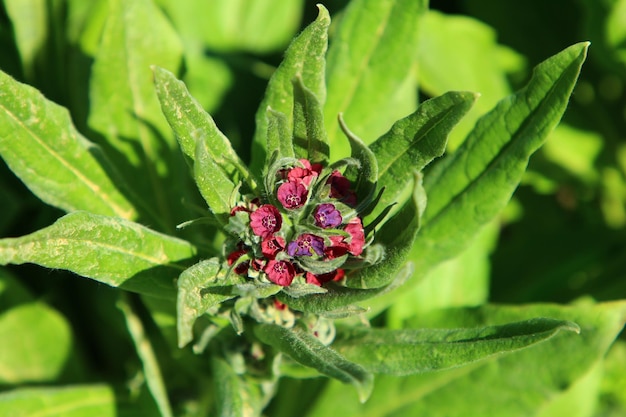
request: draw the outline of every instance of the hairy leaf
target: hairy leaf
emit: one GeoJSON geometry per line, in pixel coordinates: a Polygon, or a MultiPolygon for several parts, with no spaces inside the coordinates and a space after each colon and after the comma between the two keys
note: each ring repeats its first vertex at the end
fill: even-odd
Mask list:
{"type": "Polygon", "coordinates": [[[81,275],[115,287],[163,298],[175,298],[174,279],[185,269],[175,263],[192,258],[195,254],[194,246],[185,241],[156,232],[136,223],[122,219],[81,212],[76,212],[62,217],[50,226],[25,236],[17,238],[0,239],[0,265],[13,264],[33,263],[49,268],[65,269],[81,275]]]}
{"type": "Polygon", "coordinates": [[[100,149],[81,135],[73,125],[67,110],[48,100],[34,88],[18,82],[0,71],[0,154],[9,167],[35,195],[45,202],[66,211],[87,210],[98,214],[118,216],[131,219],[136,216],[135,209],[121,192],[110,176],[110,167],[100,149]]]}
{"type": "Polygon", "coordinates": [[[377,329],[346,329],[332,346],[349,359],[360,364],[372,372],[397,375],[407,375],[458,367],[496,355],[515,351],[550,339],[562,330],[577,332],[581,331],[576,324],[567,321],[544,318],[538,318],[504,325],[462,329],[413,329],[399,330],[377,329]]]}
{"type": "Polygon", "coordinates": [[[330,348],[324,345],[313,336],[298,328],[288,329],[284,327],[272,324],[260,324],[254,327],[255,335],[263,342],[290,356],[294,360],[306,366],[314,368],[323,374],[339,380],[344,383],[349,383],[355,386],[362,403],[368,398],[373,386],[373,376],[359,365],[350,362],[330,348]]]}
{"type": "Polygon", "coordinates": [[[293,132],[293,106],[294,101],[293,82],[294,78],[299,76],[302,80],[302,84],[316,96],[320,103],[324,103],[326,95],[324,78],[325,74],[325,55],[327,47],[328,37],[327,31],[330,23],[330,18],[327,10],[322,6],[318,4],[319,12],[318,18],[293,40],[286,52],[283,60],[270,79],[264,98],[256,114],[256,129],[253,142],[252,163],[252,169],[256,172],[260,172],[263,164],[271,155],[272,149],[267,149],[268,120],[266,114],[268,107],[287,116],[286,132],[293,132]]]}

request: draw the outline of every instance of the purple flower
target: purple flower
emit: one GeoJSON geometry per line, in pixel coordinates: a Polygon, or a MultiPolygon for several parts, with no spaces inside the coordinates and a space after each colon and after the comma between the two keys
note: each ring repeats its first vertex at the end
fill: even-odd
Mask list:
{"type": "Polygon", "coordinates": [[[324,253],[324,242],[323,238],[312,234],[305,233],[299,236],[296,240],[289,243],[287,249],[287,253],[291,256],[312,256],[314,253],[321,257],[324,253]]]}
{"type": "Polygon", "coordinates": [[[282,218],[277,208],[269,204],[266,204],[261,206],[250,215],[250,226],[255,234],[265,239],[271,236],[276,232],[280,230],[282,223],[282,218]]]}
{"type": "Polygon", "coordinates": [[[315,223],[318,227],[325,228],[333,228],[339,226],[342,222],[342,218],[341,213],[337,210],[333,204],[328,203],[324,203],[317,206],[314,212],[315,223]]]}
{"type": "Polygon", "coordinates": [[[307,189],[303,184],[299,183],[289,182],[285,182],[278,187],[277,194],[278,199],[281,203],[286,209],[295,209],[301,207],[305,204],[307,196],[307,189]]]}
{"type": "Polygon", "coordinates": [[[269,260],[263,271],[267,274],[269,280],[277,284],[282,286],[286,286],[290,285],[294,278],[296,274],[295,268],[290,262],[281,260],[269,260]]]}

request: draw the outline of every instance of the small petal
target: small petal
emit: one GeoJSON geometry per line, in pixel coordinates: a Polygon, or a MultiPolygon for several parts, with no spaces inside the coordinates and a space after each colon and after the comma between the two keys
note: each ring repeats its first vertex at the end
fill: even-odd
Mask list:
{"type": "Polygon", "coordinates": [[[340,281],[345,275],[345,271],[341,268],[334,271],[328,273],[316,275],[310,272],[306,272],[306,282],[310,284],[314,284],[315,285],[320,286],[325,283],[331,281],[340,281]]]}
{"type": "Polygon", "coordinates": [[[278,187],[277,194],[278,199],[281,203],[286,209],[295,209],[301,207],[305,204],[307,197],[307,190],[305,186],[301,184],[292,182],[285,182],[278,187]]]}
{"type": "Polygon", "coordinates": [[[344,230],[349,233],[351,237],[349,245],[349,251],[352,255],[359,256],[363,251],[363,247],[365,243],[365,239],[363,226],[360,217],[352,218],[344,230]]]}
{"type": "MultiPolygon", "coordinates": [[[[229,266],[231,266],[236,263],[239,258],[247,253],[245,249],[239,249],[230,253],[227,257],[227,261],[229,266]]],[[[249,266],[249,261],[245,261],[235,265],[234,272],[240,275],[243,275],[247,273],[249,266]]]]}
{"type": "Polygon", "coordinates": [[[279,285],[283,286],[287,286],[291,284],[296,274],[294,266],[290,262],[282,260],[279,261],[275,260],[269,260],[263,271],[267,274],[269,280],[279,285]]]}
{"type": "Polygon", "coordinates": [[[250,225],[254,233],[255,234],[265,239],[271,236],[278,231],[279,231],[282,225],[282,217],[277,208],[269,204],[266,204],[261,206],[250,215],[250,225]]]}

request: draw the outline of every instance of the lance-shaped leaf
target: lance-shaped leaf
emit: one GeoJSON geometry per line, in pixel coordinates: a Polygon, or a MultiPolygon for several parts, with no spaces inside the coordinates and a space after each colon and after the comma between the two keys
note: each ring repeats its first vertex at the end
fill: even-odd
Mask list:
{"type": "Polygon", "coordinates": [[[518,416],[587,416],[592,414],[564,412],[553,407],[576,391],[588,398],[588,392],[580,393],[581,384],[602,365],[608,349],[622,330],[626,316],[626,303],[621,301],[594,305],[587,302],[569,306],[546,304],[503,306],[490,305],[474,308],[447,309],[416,315],[407,324],[412,328],[460,328],[494,326],[527,320],[537,317],[546,317],[575,322],[581,327],[580,335],[569,331],[561,332],[547,341],[506,355],[496,355],[462,367],[402,377],[379,375],[372,396],[365,405],[345,397],[340,384],[330,382],[307,413],[307,417],[322,417],[335,414],[348,417],[377,416],[385,417],[400,416],[448,416],[452,417],[483,416],[513,417],[518,416]]]}
{"type": "Polygon", "coordinates": [[[33,263],[49,268],[69,270],[84,277],[127,290],[163,298],[175,298],[174,280],[185,268],[175,263],[192,258],[195,254],[195,249],[190,243],[167,235],[161,234],[136,223],[122,219],[82,212],[65,215],[50,226],[19,238],[0,239],[0,265],[13,264],[33,263]]]}
{"type": "Polygon", "coordinates": [[[366,289],[356,288],[351,288],[330,283],[326,284],[324,287],[327,291],[323,293],[294,297],[285,292],[278,293],[277,298],[292,309],[299,311],[308,312],[332,318],[344,317],[365,312],[367,309],[354,304],[388,293],[401,285],[413,274],[413,267],[412,263],[406,263],[402,269],[389,277],[385,277],[385,280],[392,280],[388,284],[375,288],[366,289]]]}
{"type": "Polygon", "coordinates": [[[288,120],[286,115],[273,109],[268,107],[266,116],[268,121],[267,144],[268,155],[267,160],[269,166],[273,160],[278,160],[282,158],[295,158],[293,142],[292,138],[293,132],[289,131],[288,120]]]}
{"type": "Polygon", "coordinates": [[[73,125],[67,110],[46,99],[40,92],[29,86],[18,82],[0,71],[0,154],[9,167],[35,195],[45,202],[66,211],[85,210],[100,214],[131,218],[135,217],[136,213],[133,207],[120,191],[109,175],[109,166],[99,148],[82,136],[73,125]]]}
{"type": "Polygon", "coordinates": [[[177,311],[177,321],[178,343],[179,347],[183,347],[193,339],[193,325],[197,318],[204,314],[208,309],[236,296],[236,285],[242,284],[246,281],[239,275],[235,273],[226,274],[217,258],[211,258],[194,265],[183,272],[178,280],[177,311]]]}
{"type": "Polygon", "coordinates": [[[259,173],[263,164],[271,155],[272,149],[266,149],[267,140],[268,122],[266,111],[268,107],[287,116],[287,132],[293,132],[293,106],[294,100],[293,83],[294,77],[301,76],[303,85],[307,88],[316,96],[320,103],[324,103],[326,95],[325,84],[325,56],[328,40],[327,30],[330,23],[330,18],[327,10],[322,6],[318,4],[319,12],[318,18],[303,31],[290,45],[286,52],[282,62],[270,79],[264,98],[256,114],[256,128],[253,145],[255,147],[252,153],[252,170],[259,173]]]}
{"type": "Polygon", "coordinates": [[[142,206],[155,222],[161,222],[164,229],[179,220],[172,218],[178,214],[173,207],[173,200],[178,204],[181,198],[171,198],[167,191],[181,193],[186,188],[179,186],[185,179],[184,163],[176,151],[177,146],[168,124],[160,109],[152,78],[151,66],[156,65],[176,71],[181,64],[182,46],[179,37],[158,7],[150,0],[125,1],[121,0],[107,1],[109,10],[93,65],[90,81],[90,111],[88,122],[90,128],[102,136],[105,150],[116,154],[115,162],[136,193],[142,200],[142,206]],[[170,181],[177,185],[165,184],[170,181]]]}
{"type": "Polygon", "coordinates": [[[339,125],[346,136],[350,144],[351,152],[350,157],[360,162],[360,167],[349,166],[346,170],[345,176],[355,184],[354,188],[360,203],[368,203],[373,197],[379,175],[378,168],[378,162],[375,154],[366,144],[347,127],[343,119],[341,112],[338,116],[339,125]]]}
{"type": "Polygon", "coordinates": [[[237,374],[231,365],[225,360],[214,354],[211,359],[211,363],[215,387],[216,405],[217,408],[215,416],[222,417],[256,417],[261,415],[262,407],[262,394],[257,384],[245,379],[245,377],[237,374]]]}
{"type": "Polygon", "coordinates": [[[528,85],[516,94],[504,99],[492,111],[481,118],[462,146],[448,158],[444,159],[430,170],[424,182],[429,200],[420,235],[413,249],[414,258],[417,262],[416,269],[419,273],[426,273],[429,268],[445,259],[453,256],[466,246],[482,227],[494,218],[507,203],[525,171],[530,155],[540,147],[550,132],[557,124],[566,108],[570,96],[586,56],[589,43],[579,43],[568,48],[537,66],[528,85]]]}
{"type": "Polygon", "coordinates": [[[211,154],[210,148],[212,144],[209,138],[199,132],[198,137],[196,139],[196,147],[194,167],[194,175],[195,181],[200,192],[212,212],[220,223],[226,224],[231,207],[230,198],[235,188],[235,184],[229,175],[222,170],[211,154]]]}
{"type": "Polygon", "coordinates": [[[580,332],[579,327],[572,322],[546,318],[538,318],[504,325],[467,329],[415,329],[399,330],[377,329],[346,329],[333,344],[333,347],[349,359],[360,364],[372,372],[397,375],[406,375],[434,371],[462,366],[491,356],[515,351],[550,339],[562,330],[580,332]]]}
{"type": "MultiPolygon", "coordinates": [[[[427,0],[383,0],[379,1],[357,0],[348,4],[334,33],[328,52],[327,67],[328,94],[325,106],[325,120],[334,120],[342,112],[349,127],[368,144],[380,136],[397,120],[413,111],[416,101],[416,79],[413,71],[418,49],[418,32],[420,17],[427,9],[427,0]]],[[[350,150],[343,140],[338,125],[328,123],[328,135],[331,146],[331,161],[347,156],[350,150]]]]}
{"type": "Polygon", "coordinates": [[[379,169],[378,186],[386,188],[376,208],[369,217],[374,219],[387,205],[402,201],[407,195],[407,189],[406,185],[410,180],[413,170],[420,171],[435,158],[440,156],[444,153],[449,133],[470,109],[476,99],[476,94],[467,92],[450,92],[443,95],[421,103],[414,113],[394,123],[390,130],[369,146],[376,156],[379,169]]]}
{"type": "Polygon", "coordinates": [[[346,282],[346,286],[361,288],[376,288],[386,285],[394,278],[396,273],[406,260],[420,227],[420,218],[426,207],[426,196],[422,183],[422,174],[414,173],[413,195],[395,215],[381,227],[375,236],[375,242],[383,247],[385,251],[385,256],[383,260],[372,266],[361,269],[349,275],[346,282]]]}
{"type": "Polygon", "coordinates": [[[233,148],[229,140],[217,127],[213,119],[191,95],[183,82],[179,80],[170,71],[153,65],[154,80],[161,109],[174,133],[184,154],[193,161],[196,157],[197,141],[198,137],[203,136],[209,145],[206,149],[208,155],[222,171],[232,178],[237,173],[248,183],[251,188],[255,187],[255,183],[250,173],[233,148]]]}
{"type": "Polygon", "coordinates": [[[272,346],[303,365],[313,368],[323,374],[343,382],[354,385],[362,403],[368,398],[373,387],[373,376],[360,366],[347,360],[335,351],[321,343],[317,338],[299,328],[288,329],[284,327],[272,324],[260,324],[254,327],[254,333],[261,341],[272,346]]]}
{"type": "Polygon", "coordinates": [[[293,82],[293,93],[294,97],[293,114],[293,144],[296,157],[308,159],[315,162],[327,162],[329,157],[330,152],[325,129],[323,115],[323,110],[320,102],[313,92],[305,86],[301,76],[297,75],[293,82]]]}

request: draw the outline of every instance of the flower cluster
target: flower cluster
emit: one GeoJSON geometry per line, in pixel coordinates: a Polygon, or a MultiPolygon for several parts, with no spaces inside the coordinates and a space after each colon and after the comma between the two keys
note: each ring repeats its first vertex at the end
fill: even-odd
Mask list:
{"type": "Polygon", "coordinates": [[[329,281],[338,281],[344,278],[347,259],[360,257],[366,245],[364,228],[355,208],[357,199],[350,182],[341,172],[304,159],[294,159],[269,174],[271,178],[267,183],[267,202],[255,197],[232,208],[228,229],[237,237],[228,243],[227,260],[233,271],[238,274],[269,281],[282,286],[289,286],[296,281],[320,286],[329,281]]]}

